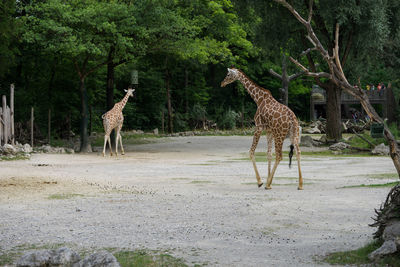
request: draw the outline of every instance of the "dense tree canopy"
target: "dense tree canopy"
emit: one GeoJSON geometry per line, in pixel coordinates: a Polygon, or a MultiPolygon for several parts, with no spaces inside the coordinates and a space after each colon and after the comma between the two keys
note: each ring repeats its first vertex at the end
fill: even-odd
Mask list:
{"type": "MultiPolygon", "coordinates": [[[[278,100],[281,81],[269,74],[269,68],[281,74],[282,54],[293,56],[309,67],[315,64],[317,69],[325,69],[326,65],[317,53],[312,52],[305,56],[299,55],[311,45],[305,37],[305,31],[285,9],[273,1],[246,0],[182,1],[178,0],[86,1],[17,1],[7,0],[0,3],[0,84],[1,94],[8,94],[9,83],[16,83],[16,121],[25,122],[29,119],[30,106],[35,107],[37,127],[46,133],[48,109],[52,110],[52,136],[61,138],[68,136],[70,131],[81,134],[81,150],[88,150],[88,137],[92,131],[102,131],[101,115],[124,96],[123,89],[130,85],[131,70],[137,70],[139,75],[136,98],[130,99],[124,110],[125,116],[124,129],[136,129],[149,130],[156,128],[175,131],[214,126],[221,128],[229,128],[237,126],[251,127],[256,106],[240,84],[235,83],[225,88],[218,86],[226,73],[226,68],[233,64],[242,69],[260,85],[269,89],[278,100]]],[[[344,69],[351,83],[364,85],[381,82],[391,83],[397,91],[400,57],[400,21],[398,17],[400,6],[396,0],[381,1],[371,0],[349,1],[320,0],[314,2],[313,25],[325,46],[332,50],[334,43],[334,24],[341,23],[340,54],[344,69]]],[[[313,84],[323,85],[329,81],[322,79],[318,80],[302,76],[289,84],[289,105],[301,120],[308,120],[310,91],[313,84]]],[[[297,10],[307,17],[308,1],[292,1],[297,10]]],[[[288,73],[294,73],[300,70],[288,61],[288,73]]]]}

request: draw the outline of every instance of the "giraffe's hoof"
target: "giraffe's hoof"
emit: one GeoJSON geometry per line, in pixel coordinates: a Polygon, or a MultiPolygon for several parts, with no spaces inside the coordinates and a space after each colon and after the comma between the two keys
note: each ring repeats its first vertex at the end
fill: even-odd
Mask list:
{"type": "Polygon", "coordinates": [[[303,190],[303,187],[298,187],[298,190],[303,190]]]}
{"type": "Polygon", "coordinates": [[[259,184],[258,185],[259,189],[263,184],[263,183],[259,184]]]}
{"type": "Polygon", "coordinates": [[[125,155],[124,151],[123,153],[122,151],[121,155],[125,155]]]}
{"type": "Polygon", "coordinates": [[[267,186],[266,185],[265,190],[271,190],[272,189],[271,186],[267,186]]]}

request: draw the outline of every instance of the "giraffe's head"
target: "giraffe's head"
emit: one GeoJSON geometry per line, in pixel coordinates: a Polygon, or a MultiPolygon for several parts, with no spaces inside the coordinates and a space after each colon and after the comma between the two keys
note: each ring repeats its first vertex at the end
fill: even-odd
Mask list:
{"type": "Polygon", "coordinates": [[[133,97],[134,95],[135,89],[134,89],[130,87],[128,89],[124,89],[124,90],[127,94],[129,96],[133,97]]]}
{"type": "Polygon", "coordinates": [[[233,67],[227,69],[228,71],[227,75],[223,81],[221,83],[221,87],[225,87],[226,85],[231,83],[239,79],[239,70],[233,67]]]}

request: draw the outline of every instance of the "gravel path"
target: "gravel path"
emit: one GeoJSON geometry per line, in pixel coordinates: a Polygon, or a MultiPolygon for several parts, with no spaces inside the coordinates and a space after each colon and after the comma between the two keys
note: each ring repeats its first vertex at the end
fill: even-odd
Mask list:
{"type": "MultiPolygon", "coordinates": [[[[189,265],[207,263],[211,266],[309,266],[324,265],[317,260],[329,252],[353,249],[369,243],[374,229],[368,226],[372,221],[374,211],[384,200],[390,187],[374,188],[365,187],[343,188],[352,185],[387,183],[397,179],[384,174],[397,173],[389,157],[303,157],[302,168],[305,183],[303,191],[297,191],[297,160],[289,170],[286,152],[273,181],[271,190],[267,191],[257,187],[251,162],[246,160],[253,137],[234,136],[230,137],[182,137],[161,139],[156,143],[126,147],[127,154],[118,158],[102,157],[100,153],[64,155],[46,154],[34,154],[30,160],[0,162],[0,251],[9,252],[19,246],[51,244],[68,244],[82,249],[101,248],[147,249],[167,252],[174,256],[183,258],[189,265]]],[[[265,183],[267,168],[266,162],[259,162],[258,167],[265,183]]],[[[266,147],[265,140],[261,140],[258,151],[263,151],[266,147]]]]}

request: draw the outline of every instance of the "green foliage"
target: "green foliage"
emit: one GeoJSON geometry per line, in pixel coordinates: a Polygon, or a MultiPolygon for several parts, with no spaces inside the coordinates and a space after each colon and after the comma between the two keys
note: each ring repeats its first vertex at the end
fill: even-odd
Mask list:
{"type": "MultiPolygon", "coordinates": [[[[243,122],[244,127],[252,127],[256,105],[241,84],[234,83],[224,88],[220,88],[220,82],[226,74],[226,68],[233,64],[245,71],[248,76],[261,86],[269,90],[275,98],[279,98],[280,81],[267,72],[271,68],[280,74],[282,53],[298,58],[303,64],[307,64],[306,58],[297,56],[310,45],[308,41],[303,42],[302,26],[284,8],[272,1],[246,1],[232,0],[194,1],[172,0],[161,1],[147,0],[128,1],[101,1],[87,0],[13,1],[7,0],[0,3],[0,80],[1,94],[7,94],[10,82],[16,83],[15,102],[15,119],[26,129],[25,122],[29,120],[31,106],[35,108],[35,121],[38,128],[37,138],[47,138],[47,115],[50,108],[52,116],[52,136],[56,138],[69,138],[69,130],[78,134],[83,112],[82,100],[86,99],[79,93],[80,78],[84,77],[88,96],[89,132],[103,132],[101,115],[106,112],[107,62],[114,62],[114,102],[120,101],[130,81],[130,73],[133,69],[138,70],[139,78],[136,97],[130,99],[124,110],[124,131],[132,129],[150,130],[162,127],[162,120],[167,118],[166,79],[165,73],[168,68],[172,108],[175,131],[202,127],[204,122],[217,122],[217,127],[230,129],[243,122]]],[[[341,56],[345,51],[349,39],[352,43],[344,68],[351,83],[356,83],[360,76],[362,87],[367,84],[392,81],[397,99],[399,94],[394,78],[399,75],[400,49],[400,4],[395,1],[342,1],[324,0],[315,2],[313,25],[324,46],[331,49],[334,24],[337,20],[341,26],[341,56]]],[[[309,118],[309,93],[314,80],[303,76],[289,85],[289,106],[302,121],[309,118]]],[[[306,1],[293,3],[303,16],[307,15],[306,1]]],[[[316,53],[311,52],[315,63],[320,63],[319,70],[327,71],[323,61],[316,53]]],[[[293,74],[300,70],[288,61],[288,73],[293,74]]]]}

